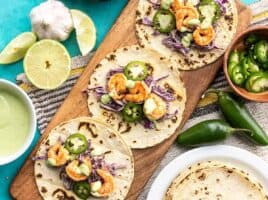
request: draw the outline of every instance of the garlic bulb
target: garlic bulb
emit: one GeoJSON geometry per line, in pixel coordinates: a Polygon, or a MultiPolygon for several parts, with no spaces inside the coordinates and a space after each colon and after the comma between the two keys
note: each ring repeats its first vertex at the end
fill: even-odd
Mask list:
{"type": "Polygon", "coordinates": [[[60,41],[63,41],[67,39],[73,29],[73,23],[71,15],[69,10],[62,2],[55,0],[49,0],[45,2],[36,7],[31,10],[30,16],[32,27],[32,31],[36,33],[39,39],[52,39],[60,41]]]}

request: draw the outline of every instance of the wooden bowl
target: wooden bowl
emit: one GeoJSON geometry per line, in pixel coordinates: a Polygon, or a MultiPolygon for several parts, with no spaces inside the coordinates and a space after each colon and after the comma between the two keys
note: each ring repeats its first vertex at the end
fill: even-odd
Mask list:
{"type": "Polygon", "coordinates": [[[268,25],[262,25],[260,26],[255,26],[246,30],[237,36],[232,42],[227,49],[224,55],[224,63],[223,61],[224,73],[226,78],[231,88],[239,95],[246,99],[258,102],[268,102],[268,91],[267,91],[260,93],[255,93],[249,92],[245,89],[240,87],[233,84],[229,76],[227,69],[228,59],[230,52],[237,49],[240,50],[244,48],[245,48],[243,41],[250,33],[255,33],[262,36],[267,39],[268,39],[268,25]]]}

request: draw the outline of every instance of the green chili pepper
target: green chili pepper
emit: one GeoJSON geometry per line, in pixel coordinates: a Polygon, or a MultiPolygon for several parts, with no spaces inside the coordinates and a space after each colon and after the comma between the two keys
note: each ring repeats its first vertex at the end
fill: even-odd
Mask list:
{"type": "Polygon", "coordinates": [[[264,76],[264,73],[260,71],[261,72],[256,72],[251,74],[247,80],[245,85],[246,89],[250,92],[254,92],[252,90],[252,86],[255,80],[257,80],[259,78],[264,76]]]}
{"type": "Polygon", "coordinates": [[[260,38],[257,36],[259,35],[257,35],[253,33],[251,34],[246,38],[245,43],[247,46],[251,45],[259,41],[260,38]]]}
{"type": "Polygon", "coordinates": [[[128,103],[128,105],[127,103],[122,111],[122,116],[124,121],[129,122],[136,122],[141,120],[143,115],[143,110],[142,105],[133,103],[128,103]]]}
{"type": "Polygon", "coordinates": [[[251,86],[251,91],[257,93],[263,92],[267,90],[268,90],[268,76],[262,76],[264,77],[260,77],[255,80],[251,86]]]}
{"type": "Polygon", "coordinates": [[[238,51],[236,50],[234,51],[232,51],[229,56],[228,63],[228,64],[233,63],[239,63],[240,61],[240,55],[238,51]]]}
{"type": "Polygon", "coordinates": [[[80,198],[84,200],[86,200],[90,195],[90,190],[89,183],[85,181],[83,182],[75,182],[73,188],[74,193],[80,198]]]}
{"type": "Polygon", "coordinates": [[[263,69],[268,70],[268,60],[266,63],[262,63],[262,65],[261,65],[263,69]]]}
{"type": "Polygon", "coordinates": [[[79,154],[85,151],[88,147],[88,143],[87,138],[83,135],[79,133],[75,133],[77,134],[73,134],[68,137],[65,142],[65,147],[70,153],[75,154],[79,154]]]}
{"type": "Polygon", "coordinates": [[[244,81],[245,81],[245,77],[242,72],[241,66],[238,64],[234,66],[231,73],[231,77],[230,77],[233,83],[239,86],[243,85],[244,81]]]}
{"type": "Polygon", "coordinates": [[[247,52],[246,50],[242,50],[244,51],[240,51],[239,54],[239,60],[241,61],[245,58],[246,58],[248,53],[247,52]]]}
{"type": "Polygon", "coordinates": [[[260,40],[262,41],[257,42],[254,48],[254,53],[256,57],[258,62],[260,63],[264,63],[268,62],[268,42],[264,40],[260,40]]]}
{"type": "Polygon", "coordinates": [[[225,92],[221,91],[214,91],[218,96],[218,100],[220,108],[225,118],[233,127],[238,128],[247,129],[251,130],[251,133],[245,132],[247,137],[256,144],[259,145],[268,145],[268,136],[251,115],[246,108],[242,103],[236,100],[229,94],[225,92]]]}
{"type": "Polygon", "coordinates": [[[148,70],[145,63],[140,61],[133,61],[129,63],[128,63],[126,67],[124,69],[124,73],[127,78],[127,79],[135,81],[139,81],[143,80],[147,77],[148,73],[148,70]]]}
{"type": "Polygon", "coordinates": [[[250,57],[246,57],[248,58],[244,58],[242,61],[242,71],[243,75],[247,78],[250,74],[254,72],[258,72],[259,70],[259,66],[253,61],[252,61],[250,57]]]}
{"type": "Polygon", "coordinates": [[[231,78],[232,75],[232,71],[235,66],[239,64],[238,63],[232,62],[230,62],[227,67],[228,73],[231,78]]]}
{"type": "Polygon", "coordinates": [[[228,136],[234,133],[242,132],[246,132],[250,133],[252,131],[245,129],[235,129],[231,127],[224,121],[219,119],[214,119],[216,120],[210,120],[204,121],[193,126],[180,134],[179,135],[177,139],[178,144],[180,144],[188,146],[192,146],[203,145],[216,142],[225,140],[228,136]]]}
{"type": "Polygon", "coordinates": [[[153,25],[154,29],[155,29],[161,33],[168,33],[175,29],[176,25],[176,21],[175,17],[173,13],[167,9],[159,9],[155,14],[153,18],[153,25]]]}
{"type": "MultiPolygon", "coordinates": [[[[203,0],[200,2],[199,9],[200,11],[201,9],[202,11],[202,7],[208,5],[206,6],[211,6],[213,8],[214,12],[215,13],[209,13],[213,18],[212,21],[213,23],[217,21],[220,17],[222,12],[220,7],[218,3],[217,3],[213,0],[203,0]]],[[[206,12],[205,16],[206,15],[207,17],[208,13],[208,11],[211,11],[211,9],[208,10],[207,7],[204,11],[203,9],[203,12],[200,13],[204,14],[206,12]]]]}
{"type": "Polygon", "coordinates": [[[251,45],[253,46],[249,47],[248,54],[249,58],[253,61],[257,63],[257,58],[254,52],[255,45],[251,45]]]}

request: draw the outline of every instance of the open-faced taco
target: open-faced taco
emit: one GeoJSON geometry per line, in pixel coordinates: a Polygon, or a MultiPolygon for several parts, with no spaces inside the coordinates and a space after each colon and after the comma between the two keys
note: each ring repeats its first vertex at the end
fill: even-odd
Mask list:
{"type": "Polygon", "coordinates": [[[204,199],[211,200],[239,200],[268,200],[264,190],[263,186],[253,177],[243,170],[236,167],[228,163],[223,162],[219,161],[206,161],[191,166],[187,169],[178,175],[178,177],[173,181],[168,190],[163,200],[183,200],[187,199],[194,200],[204,199]]]}
{"type": "Polygon", "coordinates": [[[106,56],[96,67],[90,78],[88,89],[88,105],[91,116],[108,124],[119,132],[128,145],[133,148],[146,148],[158,144],[173,134],[180,124],[185,105],[186,97],[186,92],[178,71],[174,65],[165,58],[160,56],[157,52],[134,45],[122,48],[106,56]]]}
{"type": "Polygon", "coordinates": [[[34,158],[34,171],[37,186],[41,196],[46,200],[57,200],[62,199],[66,200],[85,199],[97,199],[101,197],[103,199],[125,199],[132,182],[134,175],[134,166],[132,153],[119,134],[115,131],[102,123],[86,117],[83,117],[62,123],[53,129],[42,143],[34,158]]]}
{"type": "Polygon", "coordinates": [[[140,44],[146,47],[154,49],[166,57],[171,59],[176,62],[179,69],[184,70],[189,70],[199,68],[211,63],[218,59],[222,55],[236,33],[237,23],[237,10],[234,0],[139,0],[139,2],[136,14],[136,33],[140,44]]]}

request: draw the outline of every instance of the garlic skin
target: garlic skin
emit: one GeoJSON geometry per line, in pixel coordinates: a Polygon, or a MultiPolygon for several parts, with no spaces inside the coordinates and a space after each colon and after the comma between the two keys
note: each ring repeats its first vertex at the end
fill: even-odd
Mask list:
{"type": "Polygon", "coordinates": [[[30,13],[30,17],[32,26],[32,31],[35,32],[39,39],[51,39],[59,41],[63,41],[67,39],[73,29],[73,22],[70,11],[69,10],[62,2],[55,0],[49,0],[45,2],[40,4],[40,5],[33,8],[30,13]]]}

